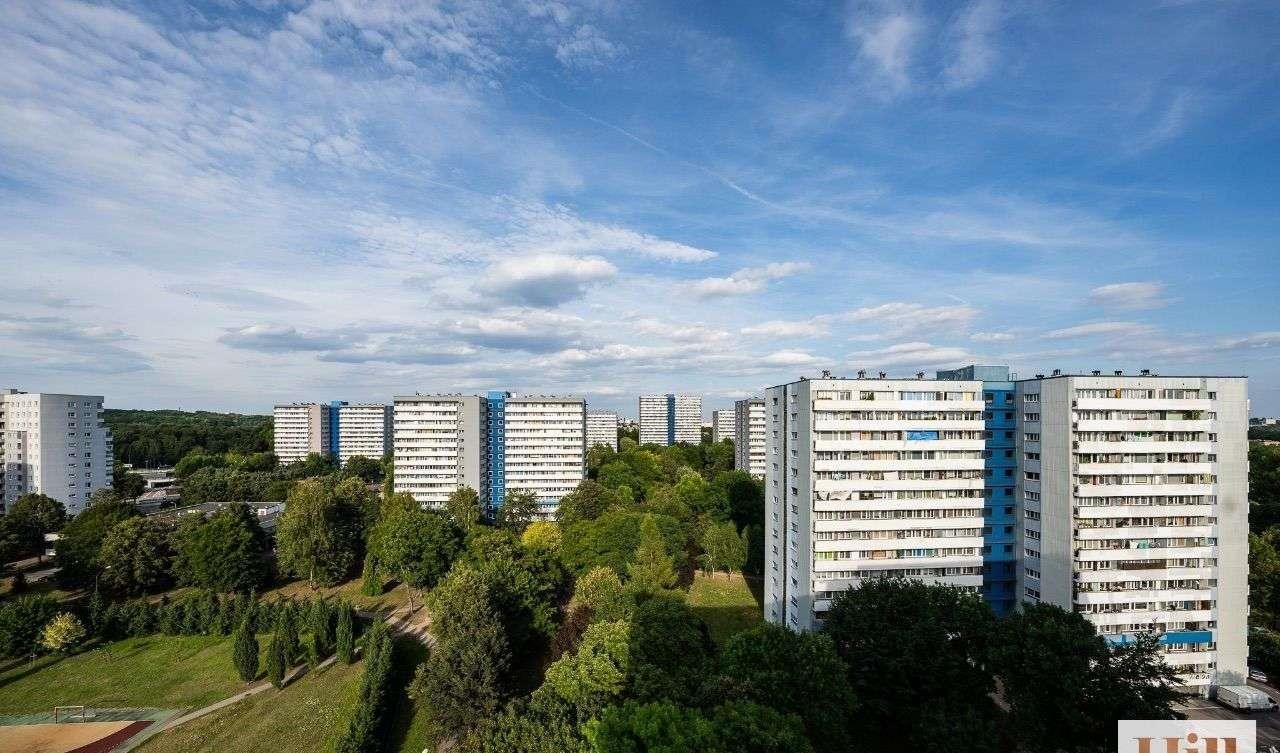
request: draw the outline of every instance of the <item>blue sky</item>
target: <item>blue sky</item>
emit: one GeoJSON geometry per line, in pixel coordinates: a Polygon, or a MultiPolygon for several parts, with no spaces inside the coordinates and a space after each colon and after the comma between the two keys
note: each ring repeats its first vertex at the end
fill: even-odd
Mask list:
{"type": "Polygon", "coordinates": [[[1254,414],[1280,414],[1280,96],[1280,7],[1274,3],[864,2],[398,2],[96,3],[9,0],[0,12],[0,382],[35,390],[104,393],[110,406],[265,411],[278,400],[382,400],[411,391],[572,392],[632,414],[638,392],[701,391],[709,408],[821,369],[907,374],[974,362],[1007,363],[1024,376],[1057,368],[1249,374],[1254,414]]]}

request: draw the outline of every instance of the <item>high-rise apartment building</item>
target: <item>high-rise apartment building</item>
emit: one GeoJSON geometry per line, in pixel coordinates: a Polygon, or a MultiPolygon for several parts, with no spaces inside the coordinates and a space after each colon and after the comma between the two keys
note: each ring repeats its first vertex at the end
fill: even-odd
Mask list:
{"type": "Polygon", "coordinates": [[[403,396],[394,398],[394,490],[408,492],[426,506],[441,507],[454,490],[466,485],[476,490],[483,504],[492,509],[500,507],[507,491],[526,490],[535,494],[544,514],[551,514],[560,498],[574,489],[585,476],[586,407],[583,398],[551,396],[515,396],[505,392],[490,392],[486,396],[438,395],[403,396]]]}
{"type": "Polygon", "coordinates": [[[616,452],[618,448],[619,436],[619,418],[617,413],[608,411],[594,411],[587,411],[586,422],[586,442],[588,451],[597,445],[605,445],[616,452]]]}
{"type": "Polygon", "coordinates": [[[334,453],[343,465],[352,457],[359,456],[379,460],[392,450],[393,407],[382,404],[355,404],[339,403],[334,414],[331,434],[336,440],[336,449],[334,453]]]}
{"type": "Polygon", "coordinates": [[[304,460],[311,454],[332,455],[333,451],[332,415],[335,409],[334,405],[315,403],[292,403],[273,406],[273,438],[274,452],[280,464],[287,464],[304,460]]]}
{"type": "Polygon", "coordinates": [[[1018,574],[1019,595],[1023,601],[1051,603],[1082,614],[1111,642],[1127,642],[1139,631],[1161,633],[1165,661],[1177,669],[1183,683],[1207,693],[1210,686],[1242,684],[1246,680],[1248,592],[1248,546],[1247,379],[1240,377],[1126,375],[1067,375],[1055,373],[1050,377],[1016,381],[1019,524],[1017,534],[1022,566],[1018,574]]]}
{"type": "Polygon", "coordinates": [[[0,500],[6,508],[26,493],[42,493],[63,503],[71,515],[83,510],[92,492],[112,487],[113,451],[112,437],[102,418],[103,396],[30,393],[7,390],[0,397],[0,415],[3,425],[3,485],[0,489],[0,500]]]}
{"type": "Polygon", "coordinates": [[[834,594],[870,577],[903,576],[976,590],[982,587],[984,479],[982,382],[964,381],[823,378],[770,387],[764,398],[766,419],[765,619],[802,631],[819,626],[834,594]]]}
{"type": "Polygon", "coordinates": [[[393,402],[393,491],[410,493],[424,507],[441,508],[453,491],[467,485],[476,491],[487,505],[489,492],[488,403],[483,397],[456,395],[413,395],[394,397],[393,402]]]}
{"type": "Polygon", "coordinates": [[[544,515],[552,515],[562,497],[575,489],[585,476],[586,430],[586,404],[584,398],[536,395],[516,396],[503,392],[492,392],[488,394],[490,435],[490,503],[495,509],[500,507],[507,493],[516,490],[533,492],[544,515]]]}
{"type": "Polygon", "coordinates": [[[998,616],[1008,614],[1017,604],[1017,585],[1018,551],[1016,537],[1017,516],[1016,477],[1018,472],[1015,442],[1016,428],[1016,409],[1013,384],[1008,366],[973,365],[937,373],[937,379],[952,381],[982,381],[984,433],[984,463],[985,497],[983,513],[983,576],[982,595],[998,616]]]}
{"type": "Polygon", "coordinates": [[[638,407],[639,423],[639,440],[641,444],[669,445],[684,442],[696,444],[701,442],[702,409],[702,396],[682,394],[640,395],[638,407]]]}
{"type": "Polygon", "coordinates": [[[735,468],[749,473],[754,476],[764,478],[766,463],[766,432],[765,401],[759,397],[735,401],[734,416],[735,468]]]}
{"type": "Polygon", "coordinates": [[[725,439],[734,440],[736,435],[735,432],[735,419],[734,410],[716,410],[712,412],[712,438],[713,442],[719,442],[725,439]]]}

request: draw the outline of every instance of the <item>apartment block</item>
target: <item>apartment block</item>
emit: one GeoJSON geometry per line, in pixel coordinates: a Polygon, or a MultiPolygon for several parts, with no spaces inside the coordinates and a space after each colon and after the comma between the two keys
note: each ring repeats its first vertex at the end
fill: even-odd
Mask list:
{"type": "Polygon", "coordinates": [[[712,412],[712,438],[713,442],[719,442],[726,439],[734,440],[736,435],[735,428],[735,416],[733,410],[717,410],[712,412]]]}
{"type": "Polygon", "coordinates": [[[112,437],[102,418],[103,396],[32,393],[7,390],[0,394],[0,422],[3,426],[3,453],[0,457],[4,470],[0,497],[5,509],[25,493],[41,493],[63,502],[71,515],[83,510],[92,492],[112,487],[113,451],[112,437]]]}
{"type": "Polygon", "coordinates": [[[735,467],[759,478],[764,478],[766,465],[766,420],[765,401],[759,397],[736,401],[734,411],[735,467]]]}
{"type": "Polygon", "coordinates": [[[702,396],[685,394],[668,394],[663,395],[643,395],[639,397],[638,409],[639,421],[639,439],[641,444],[673,445],[680,442],[701,443],[702,409],[702,396]]]}
{"type": "Polygon", "coordinates": [[[391,406],[380,404],[355,404],[339,403],[333,407],[331,436],[336,442],[333,453],[343,465],[352,457],[359,456],[379,460],[392,450],[393,410],[391,406]]]}
{"type": "Polygon", "coordinates": [[[598,445],[605,445],[616,452],[618,448],[619,436],[619,418],[617,413],[606,411],[588,411],[586,418],[586,442],[588,450],[598,445]]]}
{"type": "Polygon", "coordinates": [[[807,379],[767,389],[764,400],[766,445],[765,618],[793,629],[807,630],[819,627],[834,594],[870,578],[902,576],[979,591],[983,584],[984,436],[982,381],[867,378],[861,372],[858,379],[835,378],[807,379]]]}
{"type": "Polygon", "coordinates": [[[1084,615],[1108,641],[1124,643],[1140,632],[1159,632],[1166,662],[1176,668],[1183,683],[1206,694],[1211,686],[1246,682],[1248,591],[1247,379],[1238,377],[1077,374],[1055,374],[1016,382],[1019,524],[1017,535],[1022,565],[1017,580],[1022,601],[1051,603],[1084,615]]]}
{"type": "Polygon", "coordinates": [[[587,416],[585,399],[578,397],[534,395],[517,396],[504,392],[489,392],[487,400],[489,406],[490,492],[491,507],[498,509],[507,493],[516,490],[533,492],[538,501],[543,515],[551,516],[562,497],[574,490],[585,477],[585,465],[587,416]]]}
{"type": "Polygon", "coordinates": [[[312,453],[327,455],[333,454],[332,417],[336,406],[320,403],[293,403],[273,406],[273,435],[274,452],[280,464],[287,464],[304,460],[312,453]]]}
{"type": "Polygon", "coordinates": [[[1006,615],[1016,607],[1018,557],[1016,536],[1017,518],[1016,477],[1018,472],[1015,442],[1016,429],[1016,409],[1013,384],[1008,366],[973,365],[936,373],[937,379],[951,381],[982,381],[984,433],[984,461],[985,499],[983,513],[983,597],[997,615],[1006,615]]]}
{"type": "Polygon", "coordinates": [[[410,493],[424,507],[441,508],[452,492],[465,485],[475,489],[486,505],[489,498],[489,457],[488,438],[489,402],[483,397],[456,395],[413,395],[394,397],[393,402],[393,491],[410,493]]]}

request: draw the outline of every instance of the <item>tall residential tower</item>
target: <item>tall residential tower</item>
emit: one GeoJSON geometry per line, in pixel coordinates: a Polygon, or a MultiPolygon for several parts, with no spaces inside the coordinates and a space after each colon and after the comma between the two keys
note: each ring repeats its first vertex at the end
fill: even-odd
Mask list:
{"type": "Polygon", "coordinates": [[[735,454],[735,469],[746,471],[754,476],[764,478],[766,463],[766,420],[765,401],[760,398],[750,398],[736,401],[734,410],[735,454]]]}
{"type": "Polygon", "coordinates": [[[696,444],[701,442],[702,408],[702,396],[683,394],[667,394],[663,395],[643,395],[639,397],[638,411],[639,421],[639,444],[671,445],[681,442],[696,444]]]}
{"type": "Polygon", "coordinates": [[[112,486],[113,454],[112,437],[102,418],[103,396],[27,393],[6,390],[0,397],[0,414],[3,418],[3,486],[0,490],[0,499],[5,509],[25,493],[40,493],[61,501],[72,516],[83,509],[92,493],[112,486]]]}

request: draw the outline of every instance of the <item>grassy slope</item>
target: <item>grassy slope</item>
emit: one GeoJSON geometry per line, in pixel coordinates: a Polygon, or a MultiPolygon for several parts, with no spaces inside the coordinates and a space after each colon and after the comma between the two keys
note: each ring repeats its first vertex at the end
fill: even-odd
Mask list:
{"type": "Polygon", "coordinates": [[[231,642],[229,638],[153,636],[123,640],[67,657],[48,656],[38,659],[32,667],[22,661],[5,666],[0,675],[0,711],[7,713],[50,711],[54,705],[88,705],[106,707],[196,708],[228,697],[242,688],[231,660],[231,642]]]}
{"type": "Polygon", "coordinates": [[[756,625],[762,618],[761,607],[741,575],[735,574],[730,577],[721,573],[710,576],[698,572],[689,590],[688,603],[706,623],[715,642],[720,646],[735,634],[756,625]]]}
{"type": "Polygon", "coordinates": [[[345,730],[355,705],[363,664],[359,662],[350,666],[337,663],[315,673],[310,673],[280,691],[269,690],[152,738],[140,750],[144,753],[158,753],[208,751],[269,751],[281,753],[330,751],[345,730]]]}

